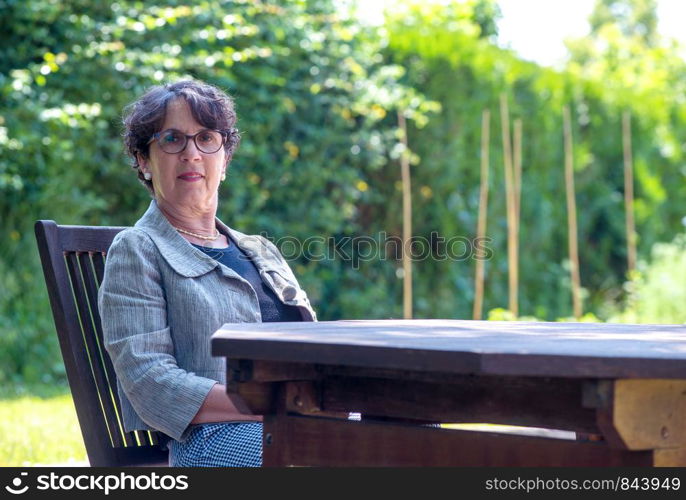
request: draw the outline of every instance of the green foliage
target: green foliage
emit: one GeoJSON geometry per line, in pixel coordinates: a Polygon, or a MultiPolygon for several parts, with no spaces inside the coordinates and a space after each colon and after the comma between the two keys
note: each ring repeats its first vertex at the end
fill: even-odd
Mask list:
{"type": "Polygon", "coordinates": [[[627,299],[622,308],[615,307],[606,312],[612,322],[633,323],[677,324],[686,323],[686,312],[683,306],[686,300],[686,289],[684,285],[686,281],[686,234],[679,234],[671,243],[658,243],[653,247],[649,261],[640,261],[638,269],[625,285],[627,293],[627,299]]]}
{"type": "MultiPolygon", "coordinates": [[[[122,108],[152,84],[191,77],[217,84],[235,97],[243,141],[230,167],[229,179],[222,187],[219,217],[239,230],[255,233],[264,232],[276,240],[287,235],[302,241],[313,235],[338,240],[346,235],[367,234],[375,215],[386,211],[386,201],[374,184],[385,170],[398,143],[395,118],[397,108],[419,123],[426,118],[427,104],[419,94],[399,83],[404,68],[386,64],[379,53],[381,40],[375,31],[361,28],[327,0],[274,2],[232,1],[226,0],[185,4],[175,0],[98,2],[75,0],[69,2],[0,0],[3,46],[0,52],[0,265],[0,382],[11,379],[48,382],[64,377],[32,231],[34,220],[48,218],[63,224],[132,225],[150,201],[122,153],[120,119],[122,108]]],[[[323,320],[351,314],[380,317],[396,314],[398,306],[391,290],[397,281],[394,266],[383,265],[364,274],[342,261],[313,262],[299,257],[292,264],[323,320]],[[356,298],[354,290],[366,288],[365,296],[356,298]]]]}
{"type": "Polygon", "coordinates": [[[607,26],[612,25],[618,27],[625,39],[633,38],[639,40],[642,45],[647,47],[655,45],[658,36],[657,29],[657,0],[597,0],[589,19],[592,35],[596,35],[607,26]]]}
{"type": "MultiPolygon", "coordinates": [[[[637,73],[621,72],[611,82],[605,73],[585,73],[582,63],[572,63],[568,71],[560,72],[530,64],[482,39],[472,19],[475,2],[466,1],[451,10],[442,9],[439,2],[409,2],[401,10],[388,12],[389,45],[386,54],[391,62],[407,67],[406,83],[442,105],[442,111],[421,130],[410,130],[410,146],[422,161],[413,171],[414,233],[426,236],[435,231],[443,237],[475,236],[479,198],[480,113],[485,109],[491,111],[490,190],[487,235],[492,239],[493,258],[486,263],[485,310],[496,309],[508,303],[506,219],[499,97],[503,93],[509,101],[510,118],[523,121],[523,169],[520,235],[519,294],[520,314],[549,320],[571,316],[563,153],[562,107],[569,104],[573,115],[574,157],[581,277],[585,298],[584,310],[600,316],[605,301],[618,298],[626,273],[621,116],[626,109],[632,112],[637,227],[640,253],[645,255],[656,241],[668,239],[679,230],[683,211],[679,203],[665,203],[685,198],[683,138],[686,134],[682,86],[685,66],[674,53],[658,47],[661,67],[671,71],[652,74],[643,65],[653,64],[641,55],[631,68],[637,73]],[[651,84],[634,85],[638,78],[651,84]]],[[[456,261],[427,260],[418,265],[415,292],[417,299],[418,316],[470,318],[473,295],[474,260],[456,261]]]]}

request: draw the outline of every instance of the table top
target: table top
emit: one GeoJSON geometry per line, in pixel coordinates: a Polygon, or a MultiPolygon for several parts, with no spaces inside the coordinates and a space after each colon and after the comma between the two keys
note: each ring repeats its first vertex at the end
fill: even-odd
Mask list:
{"type": "Polygon", "coordinates": [[[420,319],[416,320],[353,320],[310,322],[225,324],[212,337],[212,355],[236,359],[248,359],[446,373],[493,375],[613,378],[686,378],[686,325],[640,325],[596,323],[525,322],[420,319]]]}

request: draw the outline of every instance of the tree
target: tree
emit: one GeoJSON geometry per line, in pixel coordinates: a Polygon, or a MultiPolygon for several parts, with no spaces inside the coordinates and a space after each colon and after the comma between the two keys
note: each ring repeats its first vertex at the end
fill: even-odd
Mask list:
{"type": "MultiPolygon", "coordinates": [[[[189,4],[175,0],[96,2],[84,0],[0,0],[3,45],[0,49],[0,321],[0,382],[12,377],[34,381],[61,376],[59,355],[32,229],[34,220],[47,217],[63,224],[131,225],[150,201],[122,154],[120,116],[124,106],[151,85],[190,76],[216,84],[235,96],[242,140],[222,189],[219,216],[238,229],[254,233],[264,232],[276,241],[287,236],[301,242],[314,235],[332,239],[373,229],[364,214],[383,202],[371,178],[389,161],[389,153],[397,143],[395,123],[388,120],[399,105],[422,117],[423,98],[399,82],[403,69],[389,65],[379,56],[380,39],[374,31],[365,32],[330,0],[246,1],[219,0],[189,4]]],[[[316,262],[299,253],[290,261],[322,319],[334,319],[343,315],[388,316],[395,307],[392,289],[396,280],[393,266],[361,272],[339,259],[316,262]]]]}
{"type": "Polygon", "coordinates": [[[605,27],[614,25],[619,29],[623,37],[636,40],[646,47],[655,47],[659,42],[659,35],[657,29],[657,0],[597,0],[589,19],[592,37],[600,34],[605,27]]]}

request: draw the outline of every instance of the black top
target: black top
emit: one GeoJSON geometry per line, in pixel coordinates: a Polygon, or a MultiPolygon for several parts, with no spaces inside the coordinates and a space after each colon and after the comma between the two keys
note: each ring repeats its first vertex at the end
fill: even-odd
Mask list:
{"type": "Polygon", "coordinates": [[[257,295],[263,322],[273,322],[302,321],[302,317],[297,307],[283,304],[272,290],[262,281],[258,271],[252,261],[236,244],[229,240],[229,246],[225,248],[210,248],[192,244],[197,248],[218,262],[230,268],[251,284],[257,295]]]}

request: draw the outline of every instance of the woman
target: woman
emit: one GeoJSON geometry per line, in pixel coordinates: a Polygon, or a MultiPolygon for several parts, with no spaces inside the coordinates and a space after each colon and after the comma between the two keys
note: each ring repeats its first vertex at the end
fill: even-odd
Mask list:
{"type": "Polygon", "coordinates": [[[154,429],[169,437],[170,466],[261,466],[262,416],[241,414],[226,395],[224,360],[210,355],[210,335],[226,322],[241,322],[317,320],[309,300],[276,247],[262,236],[248,236],[230,228],[217,219],[218,191],[239,140],[232,100],[218,88],[198,81],[183,81],[153,88],[127,108],[124,120],[126,148],[139,179],[154,197],[147,211],[134,226],[119,233],[111,245],[99,294],[99,304],[106,347],[117,373],[125,430],[154,429]]]}

